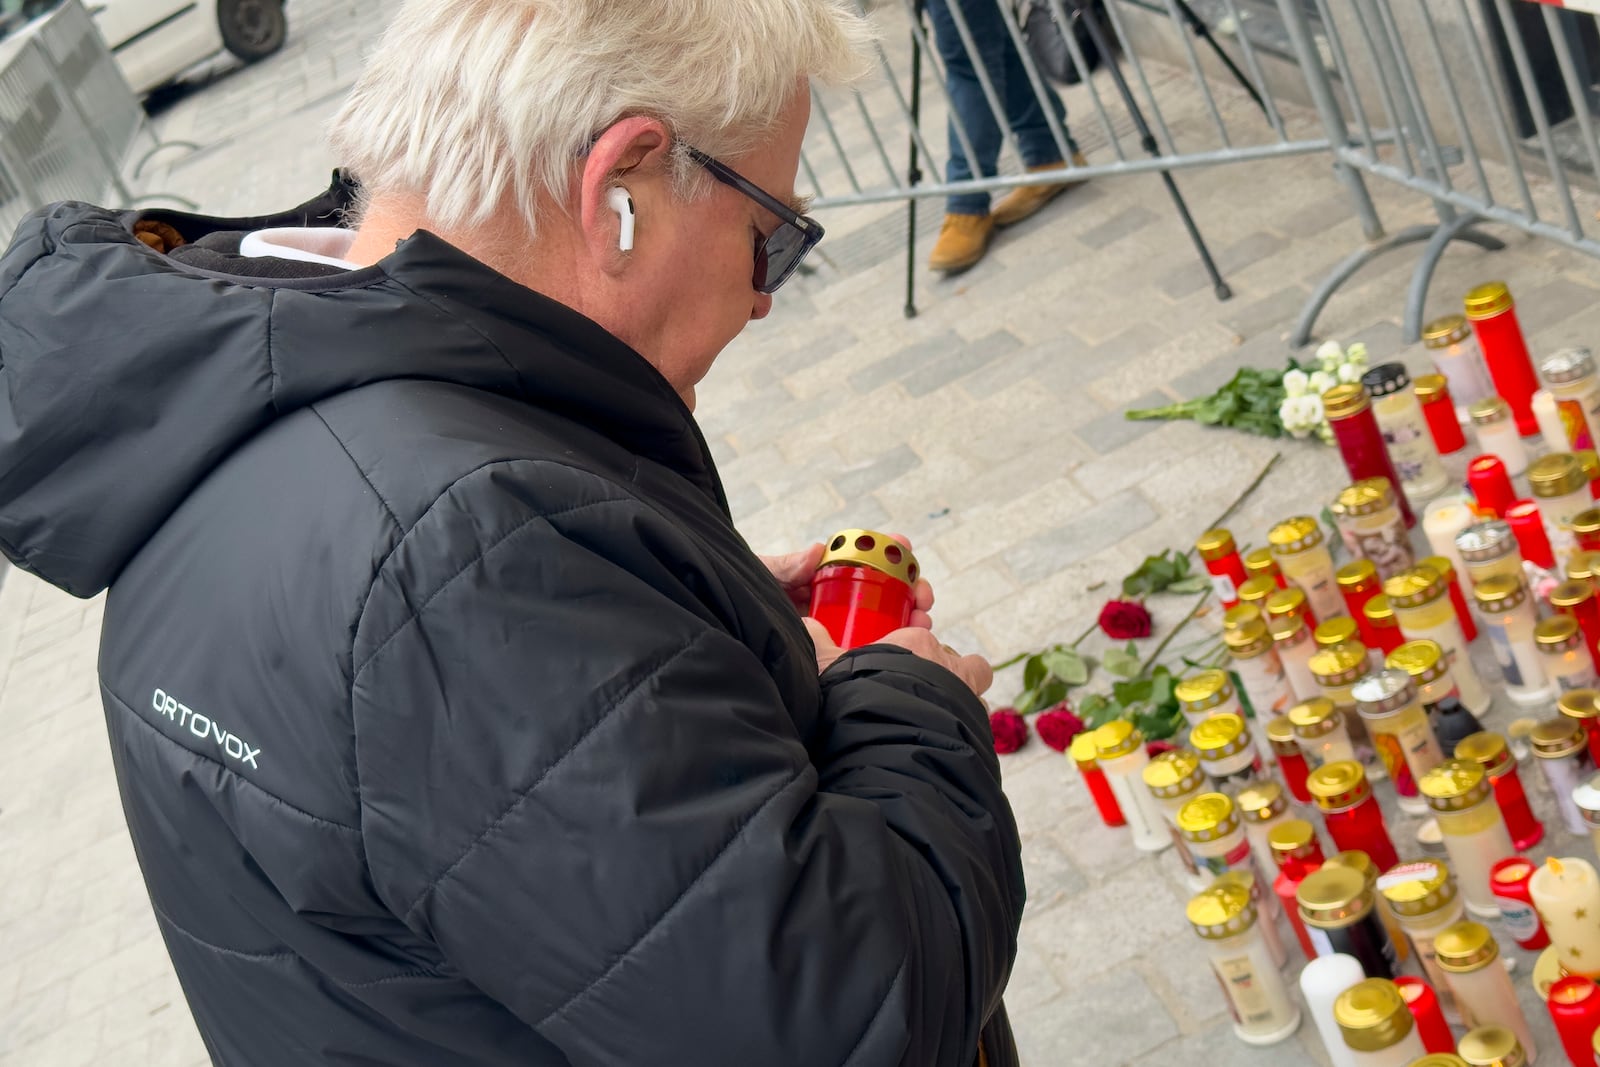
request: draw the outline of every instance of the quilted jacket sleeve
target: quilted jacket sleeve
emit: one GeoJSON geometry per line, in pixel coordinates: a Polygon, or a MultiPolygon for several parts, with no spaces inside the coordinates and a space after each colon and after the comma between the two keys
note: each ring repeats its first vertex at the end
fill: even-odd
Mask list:
{"type": "Polygon", "coordinates": [[[365,842],[374,879],[387,904],[461,972],[563,1050],[573,1064],[895,1064],[971,1066],[981,1023],[997,1004],[1009,971],[1023,899],[1018,843],[981,706],[950,674],[907,653],[881,647],[846,656],[822,678],[823,727],[807,749],[762,662],[701,610],[645,511],[630,500],[598,498],[552,513],[515,514],[487,526],[480,507],[435,520],[472,528],[471,562],[442,565],[402,544],[372,595],[369,637],[358,641],[354,701],[365,842]]]}

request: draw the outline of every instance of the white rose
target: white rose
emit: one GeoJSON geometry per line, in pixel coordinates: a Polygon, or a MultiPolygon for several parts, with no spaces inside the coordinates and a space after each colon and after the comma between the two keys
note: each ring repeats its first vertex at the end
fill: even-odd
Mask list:
{"type": "Polygon", "coordinates": [[[1343,359],[1344,355],[1342,346],[1336,340],[1330,340],[1323,343],[1316,351],[1316,357],[1321,361],[1333,360],[1338,361],[1343,359]]]}
{"type": "Polygon", "coordinates": [[[1360,366],[1366,366],[1368,362],[1367,346],[1363,343],[1355,342],[1345,351],[1345,361],[1360,366]]]}
{"type": "Polygon", "coordinates": [[[1305,372],[1297,370],[1290,370],[1284,374],[1281,383],[1288,397],[1292,398],[1301,397],[1306,393],[1310,378],[1305,372]]]}
{"type": "Polygon", "coordinates": [[[1306,405],[1306,420],[1313,426],[1321,427],[1325,422],[1325,413],[1324,402],[1320,396],[1312,395],[1304,398],[1306,405]]]}
{"type": "Polygon", "coordinates": [[[1318,397],[1338,384],[1338,380],[1331,371],[1318,370],[1309,376],[1309,394],[1318,397]]]}
{"type": "Polygon", "coordinates": [[[1362,366],[1352,363],[1343,363],[1338,370],[1338,378],[1341,383],[1352,384],[1360,381],[1365,369],[1362,366]]]}

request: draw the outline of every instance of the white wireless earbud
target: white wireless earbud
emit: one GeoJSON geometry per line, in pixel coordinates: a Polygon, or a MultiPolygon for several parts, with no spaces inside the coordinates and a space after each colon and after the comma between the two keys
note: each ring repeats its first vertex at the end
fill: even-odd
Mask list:
{"type": "Polygon", "coordinates": [[[635,218],[635,209],[630,195],[624,187],[614,186],[608,190],[607,199],[609,207],[618,214],[620,222],[619,249],[624,252],[632,251],[634,244],[635,218]]]}

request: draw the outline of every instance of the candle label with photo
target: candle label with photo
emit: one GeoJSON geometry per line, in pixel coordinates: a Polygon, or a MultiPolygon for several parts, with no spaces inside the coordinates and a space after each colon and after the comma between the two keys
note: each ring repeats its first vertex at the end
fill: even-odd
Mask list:
{"type": "Polygon", "coordinates": [[[1513,939],[1520,942],[1530,940],[1536,936],[1541,928],[1538,915],[1532,906],[1518,899],[1496,894],[1496,901],[1500,909],[1502,925],[1513,939]]]}
{"type": "Polygon", "coordinates": [[[1510,639],[1504,626],[1490,625],[1487,627],[1496,660],[1501,669],[1505,682],[1509,685],[1521,687],[1524,683],[1522,674],[1517,664],[1510,639]]]}
{"type": "Polygon", "coordinates": [[[1247,839],[1241,841],[1237,847],[1222,856],[1196,856],[1196,862],[1204,870],[1215,877],[1244,866],[1250,858],[1250,847],[1247,839]]]}

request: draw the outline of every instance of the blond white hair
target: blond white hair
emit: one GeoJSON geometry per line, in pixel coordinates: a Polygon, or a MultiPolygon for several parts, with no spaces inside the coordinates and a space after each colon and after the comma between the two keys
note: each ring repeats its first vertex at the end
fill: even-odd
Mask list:
{"type": "MultiPolygon", "coordinates": [[[[510,197],[533,232],[540,203],[564,205],[575,166],[596,136],[623,117],[648,116],[662,120],[680,142],[731,159],[758,146],[805,78],[836,86],[863,74],[873,31],[843,0],[407,0],[397,13],[330,129],[334,149],[371,195],[408,194],[424,198],[429,219],[445,230],[481,225],[510,197]]],[[[680,195],[693,190],[695,171],[680,153],[675,159],[680,195]]]]}

